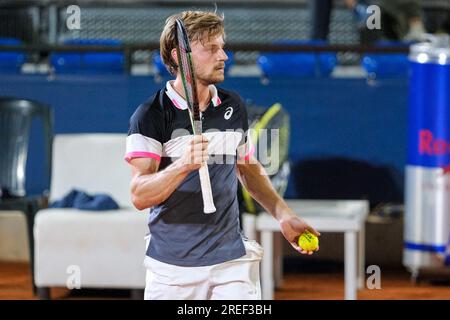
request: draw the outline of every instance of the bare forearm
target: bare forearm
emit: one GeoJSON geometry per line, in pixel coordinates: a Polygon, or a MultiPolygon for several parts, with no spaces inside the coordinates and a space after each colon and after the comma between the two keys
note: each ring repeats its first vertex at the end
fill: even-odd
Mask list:
{"type": "Polygon", "coordinates": [[[163,170],[159,171],[159,161],[149,158],[138,158],[130,160],[132,168],[132,174],[131,191],[133,204],[140,210],[160,204],[168,198],[182,182],[191,171],[198,170],[201,166],[208,158],[208,140],[203,136],[197,135],[190,141],[181,157],[163,170]]]}
{"type": "Polygon", "coordinates": [[[291,211],[283,199],[275,190],[272,185],[270,180],[266,174],[264,168],[256,160],[255,163],[242,165],[238,165],[238,175],[241,182],[253,198],[264,207],[264,209],[275,217],[279,221],[291,215],[291,211]]]}
{"type": "Polygon", "coordinates": [[[176,161],[163,170],[155,173],[143,175],[139,175],[134,178],[132,182],[132,192],[133,202],[137,208],[141,210],[158,204],[166,200],[170,196],[186,177],[190,171],[185,168],[180,161],[176,161]]]}
{"type": "Polygon", "coordinates": [[[299,235],[308,230],[318,237],[320,233],[304,221],[291,210],[283,199],[278,194],[273,187],[270,180],[266,174],[263,167],[253,158],[250,163],[244,164],[238,164],[237,168],[238,176],[241,182],[253,198],[259,202],[280,224],[280,230],[285,238],[291,245],[294,249],[303,254],[312,254],[314,251],[308,251],[301,248],[298,243],[299,235]]]}

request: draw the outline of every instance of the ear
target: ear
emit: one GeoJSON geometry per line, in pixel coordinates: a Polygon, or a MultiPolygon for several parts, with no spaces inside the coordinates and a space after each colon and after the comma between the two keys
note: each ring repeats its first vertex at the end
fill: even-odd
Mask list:
{"type": "Polygon", "coordinates": [[[173,48],[171,51],[171,56],[175,64],[178,65],[178,59],[177,52],[176,48],[173,48]]]}

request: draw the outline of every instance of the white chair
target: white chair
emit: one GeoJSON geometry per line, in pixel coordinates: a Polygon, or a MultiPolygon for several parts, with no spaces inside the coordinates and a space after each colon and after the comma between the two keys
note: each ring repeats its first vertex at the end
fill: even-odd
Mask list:
{"type": "Polygon", "coordinates": [[[132,296],[137,297],[143,294],[145,283],[145,269],[142,264],[145,254],[145,243],[144,238],[147,232],[147,215],[133,208],[130,197],[130,168],[124,160],[126,134],[66,134],[56,136],[54,140],[52,176],[50,195],[50,202],[59,199],[75,188],[91,194],[100,193],[109,194],[120,206],[120,210],[102,211],[84,211],[71,208],[49,208],[39,211],[36,216],[34,228],[35,246],[35,282],[39,298],[50,298],[50,287],[89,288],[111,288],[132,289],[132,296]]]}

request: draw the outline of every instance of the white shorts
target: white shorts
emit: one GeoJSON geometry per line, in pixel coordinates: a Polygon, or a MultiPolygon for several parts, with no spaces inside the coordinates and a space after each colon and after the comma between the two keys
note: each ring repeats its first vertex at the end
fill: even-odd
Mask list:
{"type": "Polygon", "coordinates": [[[259,268],[263,253],[263,249],[256,241],[243,239],[246,251],[245,256],[222,263],[209,266],[193,267],[186,267],[167,264],[146,256],[144,264],[147,270],[146,277],[145,300],[261,300],[261,294],[260,275],[259,268]]]}

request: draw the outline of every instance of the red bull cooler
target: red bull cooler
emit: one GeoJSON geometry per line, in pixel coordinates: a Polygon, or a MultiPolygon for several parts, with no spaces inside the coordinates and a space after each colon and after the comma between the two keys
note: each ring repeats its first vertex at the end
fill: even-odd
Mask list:
{"type": "Polygon", "coordinates": [[[411,67],[409,101],[408,130],[408,153],[405,176],[405,210],[404,249],[403,264],[416,276],[422,268],[441,267],[450,261],[447,256],[447,247],[449,243],[450,217],[450,39],[447,35],[438,37],[430,37],[430,42],[416,44],[411,46],[409,59],[411,67]]]}

